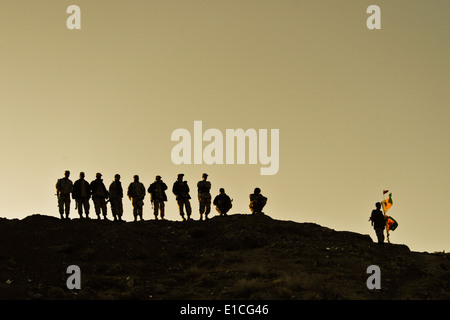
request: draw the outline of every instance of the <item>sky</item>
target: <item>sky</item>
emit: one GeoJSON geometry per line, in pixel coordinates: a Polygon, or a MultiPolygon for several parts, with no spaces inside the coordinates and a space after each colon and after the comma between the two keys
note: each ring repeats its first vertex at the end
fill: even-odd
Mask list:
{"type": "MultiPolygon", "coordinates": [[[[128,0],[19,1],[0,0],[0,217],[21,219],[34,213],[59,217],[55,188],[56,181],[69,169],[74,182],[82,170],[91,182],[100,171],[107,187],[118,172],[125,190],[136,173],[147,188],[159,174],[169,187],[165,219],[181,221],[171,187],[178,173],[183,173],[191,188],[193,219],[199,219],[196,185],[204,172],[209,174],[213,198],[222,186],[233,200],[232,213],[249,213],[249,195],[257,186],[269,200],[263,212],[275,219],[316,223],[332,229],[375,235],[368,219],[377,201],[383,200],[383,189],[391,190],[394,204],[388,212],[399,222],[399,228],[391,233],[391,243],[406,244],[412,251],[450,251],[449,173],[450,63],[450,2],[446,0],[349,1],[275,0],[128,0]],[[194,121],[202,121],[203,133],[210,128],[222,133],[224,147],[227,129],[279,130],[278,172],[271,175],[261,175],[262,162],[250,165],[248,155],[244,164],[175,164],[171,154],[178,142],[170,138],[177,128],[189,131],[194,142],[194,121]],[[80,9],[81,29],[69,29],[67,8],[75,3],[80,9]],[[379,5],[381,29],[368,29],[366,22],[371,16],[366,9],[373,4],[379,5]]],[[[124,197],[124,219],[133,220],[131,202],[124,197]]],[[[154,218],[148,195],[144,203],[144,219],[154,218]]],[[[71,218],[78,217],[72,200],[71,218]]]]}

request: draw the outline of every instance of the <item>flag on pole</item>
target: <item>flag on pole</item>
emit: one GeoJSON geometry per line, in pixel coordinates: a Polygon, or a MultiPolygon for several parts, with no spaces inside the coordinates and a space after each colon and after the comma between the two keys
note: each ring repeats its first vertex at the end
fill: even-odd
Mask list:
{"type": "Polygon", "coordinates": [[[387,219],[387,221],[386,226],[388,231],[394,231],[398,226],[398,222],[392,217],[388,216],[387,219]]]}
{"type": "Polygon", "coordinates": [[[392,193],[389,194],[389,199],[386,199],[382,201],[382,205],[385,213],[388,211],[393,204],[392,195],[392,193]]]}

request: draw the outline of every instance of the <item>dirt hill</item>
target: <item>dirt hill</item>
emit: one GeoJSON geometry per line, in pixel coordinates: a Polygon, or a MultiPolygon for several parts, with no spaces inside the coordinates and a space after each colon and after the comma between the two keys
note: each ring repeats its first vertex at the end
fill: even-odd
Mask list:
{"type": "Polygon", "coordinates": [[[349,232],[339,232],[316,224],[274,220],[268,216],[257,216],[237,214],[226,217],[215,217],[207,221],[144,221],[119,223],[84,219],[62,220],[51,216],[33,215],[20,220],[0,219],[0,299],[258,299],[450,299],[450,255],[442,253],[425,253],[411,252],[407,246],[392,244],[379,245],[373,242],[370,236],[349,232]],[[378,265],[381,271],[381,289],[368,290],[366,283],[369,276],[366,269],[371,265],[378,265]],[[68,290],[66,281],[70,276],[66,268],[71,265],[78,265],[81,271],[81,289],[68,290]]]}

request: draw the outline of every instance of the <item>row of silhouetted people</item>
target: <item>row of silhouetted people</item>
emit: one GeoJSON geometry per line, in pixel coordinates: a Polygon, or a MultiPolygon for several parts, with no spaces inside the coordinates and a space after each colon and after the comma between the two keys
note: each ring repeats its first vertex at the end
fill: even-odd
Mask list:
{"type": "MultiPolygon", "coordinates": [[[[107,220],[107,203],[110,203],[114,221],[122,221],[123,209],[122,201],[124,194],[119,174],[115,175],[114,180],[107,189],[103,181],[101,172],[96,174],[96,179],[90,183],[86,181],[84,172],[80,172],[79,179],[73,183],[69,178],[71,172],[66,170],[63,178],[58,179],[56,184],[59,212],[62,219],[69,219],[71,198],[75,200],[79,216],[83,219],[83,210],[86,218],[89,218],[90,202],[91,197],[92,199],[98,220],[101,215],[107,220]]],[[[155,219],[164,219],[165,211],[165,203],[167,199],[166,191],[168,188],[159,175],[155,177],[155,181],[147,189],[139,180],[139,176],[135,175],[127,190],[127,196],[132,201],[134,221],[138,218],[143,219],[143,208],[146,191],[150,194],[155,219]]],[[[183,180],[184,174],[180,173],[172,187],[172,191],[175,196],[183,221],[191,219],[190,191],[187,181],[183,180]]],[[[211,210],[211,202],[212,198],[210,193],[211,183],[207,180],[208,175],[203,173],[202,180],[197,183],[200,220],[206,219],[211,210]]],[[[228,211],[232,208],[232,199],[226,194],[224,189],[220,187],[219,194],[214,198],[213,203],[221,216],[226,216],[228,211]]],[[[260,188],[255,188],[254,193],[250,194],[250,209],[253,214],[261,213],[268,199],[262,195],[260,188]]]]}

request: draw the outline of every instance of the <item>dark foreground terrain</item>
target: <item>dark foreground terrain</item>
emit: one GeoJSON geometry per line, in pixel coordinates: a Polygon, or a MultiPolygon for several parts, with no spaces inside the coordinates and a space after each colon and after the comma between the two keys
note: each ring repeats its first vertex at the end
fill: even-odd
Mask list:
{"type": "Polygon", "coordinates": [[[0,299],[259,299],[450,299],[450,255],[442,253],[435,254],[412,252],[404,245],[377,245],[369,236],[350,232],[339,232],[314,224],[275,220],[267,216],[236,215],[225,217],[215,217],[208,221],[149,221],[116,223],[109,221],[85,220],[61,220],[51,216],[33,215],[21,220],[0,219],[0,299]],[[65,284],[69,276],[66,268],[71,265],[78,265],[81,271],[81,289],[69,290],[65,284]],[[371,265],[378,265],[381,271],[381,289],[368,290],[366,283],[369,276],[366,269],[371,265]]]}

